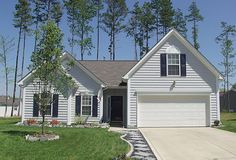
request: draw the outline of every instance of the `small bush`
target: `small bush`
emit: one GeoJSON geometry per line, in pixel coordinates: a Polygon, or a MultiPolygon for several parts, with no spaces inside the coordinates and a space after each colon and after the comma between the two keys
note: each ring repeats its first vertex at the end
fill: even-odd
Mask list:
{"type": "Polygon", "coordinates": [[[220,122],[219,120],[215,120],[214,122],[214,126],[219,126],[220,122]]]}
{"type": "Polygon", "coordinates": [[[35,119],[27,119],[26,121],[27,125],[31,126],[32,125],[38,124],[37,120],[35,119]]]}
{"type": "Polygon", "coordinates": [[[86,121],[86,117],[78,116],[76,116],[75,118],[75,122],[78,126],[78,123],[80,125],[84,125],[86,121]]]}
{"type": "Polygon", "coordinates": [[[49,123],[53,126],[56,126],[60,124],[60,121],[59,121],[55,119],[54,119],[49,123]]]}

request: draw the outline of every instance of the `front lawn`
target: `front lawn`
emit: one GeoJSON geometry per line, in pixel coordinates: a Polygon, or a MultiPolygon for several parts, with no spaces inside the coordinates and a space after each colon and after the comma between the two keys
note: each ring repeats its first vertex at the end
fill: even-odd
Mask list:
{"type": "Polygon", "coordinates": [[[60,136],[60,140],[56,141],[46,142],[30,142],[25,140],[24,136],[29,133],[39,132],[41,128],[35,127],[16,126],[13,124],[20,119],[12,118],[6,119],[0,119],[0,160],[13,160],[17,159],[32,160],[39,160],[43,159],[48,160],[78,160],[76,159],[85,160],[90,160],[94,159],[99,160],[99,159],[103,160],[110,159],[123,153],[127,153],[129,149],[128,144],[121,140],[119,134],[109,132],[105,129],[73,128],[51,128],[46,130],[52,131],[60,136]]]}
{"type": "Polygon", "coordinates": [[[236,132],[236,113],[230,113],[222,112],[221,115],[222,128],[221,126],[220,129],[227,130],[227,131],[236,132]]]}

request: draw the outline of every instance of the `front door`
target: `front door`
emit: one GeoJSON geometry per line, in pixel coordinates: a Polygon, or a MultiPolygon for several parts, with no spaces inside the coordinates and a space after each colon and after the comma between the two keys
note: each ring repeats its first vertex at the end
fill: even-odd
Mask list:
{"type": "Polygon", "coordinates": [[[121,96],[111,96],[111,121],[114,122],[122,122],[123,120],[123,97],[121,96]]]}

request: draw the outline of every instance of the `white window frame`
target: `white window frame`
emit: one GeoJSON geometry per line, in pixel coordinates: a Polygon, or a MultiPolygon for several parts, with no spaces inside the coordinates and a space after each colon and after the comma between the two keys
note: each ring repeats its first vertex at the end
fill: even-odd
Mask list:
{"type": "MultiPolygon", "coordinates": [[[[51,109],[51,113],[50,114],[46,114],[45,112],[45,116],[49,117],[52,116],[53,108],[53,103],[50,104],[51,109]]],[[[39,116],[42,116],[40,109],[39,110],[39,116]]]]}
{"type": "MultiPolygon", "coordinates": [[[[81,95],[81,108],[80,115],[83,116],[92,116],[92,112],[93,100],[93,95],[88,95],[84,94],[86,95],[81,95]],[[90,108],[91,106],[91,111],[90,115],[85,115],[81,114],[83,113],[83,96],[89,96],[91,99],[91,105],[90,108]]],[[[88,106],[90,105],[85,105],[88,106]]]]}
{"type": "MultiPolygon", "coordinates": [[[[167,67],[166,65],[167,71],[167,76],[170,77],[180,77],[181,75],[181,68],[180,55],[179,53],[174,53],[170,54],[167,54],[166,61],[166,63],[167,67]],[[179,65],[178,63],[179,67],[179,74],[177,75],[169,75],[169,65],[168,61],[169,57],[168,59],[169,55],[178,55],[179,59],[179,65]]],[[[174,64],[169,64],[172,65],[174,64]]]]}

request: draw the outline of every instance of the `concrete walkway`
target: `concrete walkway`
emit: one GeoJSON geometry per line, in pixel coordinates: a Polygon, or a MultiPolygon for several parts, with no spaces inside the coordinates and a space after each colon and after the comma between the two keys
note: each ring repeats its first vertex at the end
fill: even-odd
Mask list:
{"type": "Polygon", "coordinates": [[[158,160],[236,160],[236,133],[232,133],[230,132],[212,128],[207,128],[203,127],[201,128],[141,128],[140,130],[152,149],[158,160]]]}

